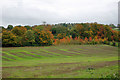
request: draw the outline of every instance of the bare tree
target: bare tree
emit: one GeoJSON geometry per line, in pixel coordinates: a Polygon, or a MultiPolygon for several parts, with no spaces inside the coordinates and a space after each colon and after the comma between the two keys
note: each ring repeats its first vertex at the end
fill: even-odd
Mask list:
{"type": "Polygon", "coordinates": [[[46,25],[46,21],[43,21],[43,25],[46,25]]]}

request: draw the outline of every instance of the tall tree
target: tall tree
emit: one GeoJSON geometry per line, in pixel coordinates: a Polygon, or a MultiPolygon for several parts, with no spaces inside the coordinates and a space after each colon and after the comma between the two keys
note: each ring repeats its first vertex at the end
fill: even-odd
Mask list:
{"type": "Polygon", "coordinates": [[[5,46],[15,46],[17,42],[16,41],[16,36],[12,33],[10,31],[4,30],[2,34],[2,44],[3,48],[5,46]]]}
{"type": "Polygon", "coordinates": [[[13,28],[13,26],[12,25],[8,25],[7,29],[10,30],[14,29],[13,28]]]}
{"type": "Polygon", "coordinates": [[[28,30],[30,30],[32,28],[28,25],[27,26],[23,26],[28,30]]]}
{"type": "Polygon", "coordinates": [[[30,30],[26,31],[26,33],[24,35],[24,42],[27,43],[31,44],[32,45],[35,41],[35,36],[33,31],[31,30],[30,30]]]}
{"type": "Polygon", "coordinates": [[[12,29],[12,33],[16,35],[17,36],[23,36],[24,34],[27,30],[25,27],[20,27],[16,26],[12,29]]]}

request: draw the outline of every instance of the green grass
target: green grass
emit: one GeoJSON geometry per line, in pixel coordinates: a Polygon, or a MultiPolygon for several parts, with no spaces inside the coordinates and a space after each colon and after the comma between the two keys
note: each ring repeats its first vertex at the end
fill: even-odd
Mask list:
{"type": "Polygon", "coordinates": [[[113,28],[112,30],[120,31],[119,29],[117,29],[113,28]]]}
{"type": "Polygon", "coordinates": [[[2,51],[3,57],[2,55],[3,61],[2,60],[3,64],[2,66],[3,68],[3,78],[99,78],[104,77],[107,75],[116,73],[118,70],[118,66],[117,62],[118,58],[118,48],[116,47],[105,45],[62,45],[60,46],[39,47],[29,47],[3,48],[2,51]],[[92,67],[95,70],[87,70],[92,67]]]}
{"type": "MultiPolygon", "coordinates": [[[[87,68],[83,70],[84,69],[81,69],[77,71],[71,72],[73,73],[66,74],[56,75],[56,79],[58,77],[63,77],[72,78],[70,77],[75,78],[102,78],[100,77],[105,78],[107,77],[104,75],[110,75],[115,73],[118,72],[118,65],[113,65],[115,66],[110,66],[97,69],[92,70],[88,70],[87,68]],[[99,73],[98,74],[98,72],[99,72],[99,73]]],[[[52,76],[48,76],[52,78],[55,76],[50,75],[52,76]]]]}

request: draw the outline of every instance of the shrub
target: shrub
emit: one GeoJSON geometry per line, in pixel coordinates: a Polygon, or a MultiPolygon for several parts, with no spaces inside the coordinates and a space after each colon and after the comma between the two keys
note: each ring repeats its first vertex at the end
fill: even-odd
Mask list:
{"type": "Polygon", "coordinates": [[[113,42],[109,42],[109,45],[113,46],[113,42]]]}
{"type": "Polygon", "coordinates": [[[92,37],[89,37],[89,41],[91,42],[92,41],[92,37]]]}
{"type": "Polygon", "coordinates": [[[54,41],[54,45],[59,45],[60,44],[60,40],[59,39],[55,39],[54,41]]]}
{"type": "Polygon", "coordinates": [[[104,45],[105,44],[109,45],[109,42],[108,41],[104,41],[104,45]]]}
{"type": "Polygon", "coordinates": [[[118,47],[120,47],[120,42],[118,42],[118,47]]]}
{"type": "Polygon", "coordinates": [[[113,40],[113,46],[115,46],[115,42],[113,40]]]}
{"type": "Polygon", "coordinates": [[[102,78],[98,79],[101,80],[108,80],[106,79],[113,80],[119,80],[120,76],[120,74],[116,73],[114,74],[110,74],[105,76],[101,75],[102,78]]]}
{"type": "Polygon", "coordinates": [[[115,45],[117,47],[119,47],[118,42],[116,42],[115,45]]]}
{"type": "Polygon", "coordinates": [[[93,44],[95,44],[95,40],[93,39],[91,42],[91,44],[95,45],[93,44]]]}
{"type": "Polygon", "coordinates": [[[92,42],[88,42],[88,44],[92,44],[92,42]]]}
{"type": "Polygon", "coordinates": [[[99,44],[102,44],[103,41],[100,37],[98,41],[99,41],[99,44]]]}

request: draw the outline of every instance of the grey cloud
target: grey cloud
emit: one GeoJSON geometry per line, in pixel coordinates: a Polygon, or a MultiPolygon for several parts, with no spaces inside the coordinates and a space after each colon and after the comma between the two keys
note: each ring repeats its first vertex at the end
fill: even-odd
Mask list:
{"type": "Polygon", "coordinates": [[[4,0],[6,1],[2,3],[2,25],[7,26],[8,24],[12,24],[14,25],[19,24],[26,25],[26,24],[30,25],[39,24],[43,22],[41,21],[45,21],[50,24],[54,23],[65,22],[96,22],[105,24],[109,24],[113,23],[114,24],[118,24],[118,9],[117,11],[118,5],[118,0],[10,0],[12,1],[4,0]]]}

